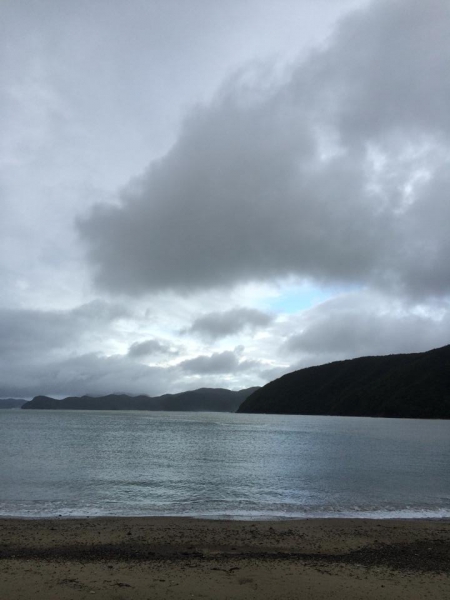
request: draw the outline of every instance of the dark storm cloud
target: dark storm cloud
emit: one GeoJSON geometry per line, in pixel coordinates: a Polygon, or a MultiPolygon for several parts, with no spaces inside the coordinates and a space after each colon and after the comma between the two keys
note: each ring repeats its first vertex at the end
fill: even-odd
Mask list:
{"type": "Polygon", "coordinates": [[[327,47],[312,54],[308,60],[294,67],[285,82],[268,84],[258,72],[238,76],[228,82],[210,105],[201,107],[191,114],[172,150],[123,192],[120,206],[99,206],[79,225],[99,286],[110,291],[133,294],[164,289],[191,290],[296,274],[320,281],[360,282],[421,297],[443,295],[450,291],[450,238],[445,224],[449,222],[450,84],[447,74],[450,61],[450,4],[437,0],[377,1],[343,21],[327,47]]]}
{"type": "Polygon", "coordinates": [[[225,337],[239,333],[245,330],[253,330],[266,326],[273,320],[273,316],[262,311],[248,308],[237,308],[222,312],[213,312],[205,314],[196,319],[190,327],[183,331],[183,333],[193,333],[213,340],[225,337]]]}
{"type": "Polygon", "coordinates": [[[169,344],[156,339],[150,339],[142,342],[135,342],[129,347],[128,356],[135,358],[147,357],[153,355],[175,355],[179,354],[179,351],[175,349],[169,344]]]}

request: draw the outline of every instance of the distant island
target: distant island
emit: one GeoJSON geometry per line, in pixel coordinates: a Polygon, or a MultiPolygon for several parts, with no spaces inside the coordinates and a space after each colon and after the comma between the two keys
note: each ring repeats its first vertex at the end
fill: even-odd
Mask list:
{"type": "Polygon", "coordinates": [[[0,409],[8,409],[21,408],[23,404],[25,404],[27,401],[23,399],[7,398],[0,398],[0,409]]]}
{"type": "Polygon", "coordinates": [[[245,400],[236,412],[243,413],[258,413],[347,416],[422,418],[450,419],[450,345],[441,348],[422,353],[364,357],[307,368],[288,374],[258,389],[245,400]]]}
{"type": "Polygon", "coordinates": [[[125,394],[112,394],[98,397],[86,395],[81,397],[68,397],[60,400],[45,396],[37,396],[22,405],[22,409],[81,410],[136,410],[159,411],[196,411],[235,412],[242,402],[258,388],[254,387],[237,391],[232,391],[227,389],[205,388],[173,394],[167,394],[156,397],[151,397],[146,395],[132,396],[125,394]]]}

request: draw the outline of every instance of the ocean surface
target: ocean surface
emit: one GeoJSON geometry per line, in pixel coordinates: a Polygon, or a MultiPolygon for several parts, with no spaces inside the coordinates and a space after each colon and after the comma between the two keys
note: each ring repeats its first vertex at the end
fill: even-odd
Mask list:
{"type": "Polygon", "coordinates": [[[318,517],[418,517],[422,518],[450,517],[450,421],[443,421],[206,413],[185,413],[0,410],[0,515],[24,517],[126,515],[176,515],[215,518],[264,519],[318,517]]]}

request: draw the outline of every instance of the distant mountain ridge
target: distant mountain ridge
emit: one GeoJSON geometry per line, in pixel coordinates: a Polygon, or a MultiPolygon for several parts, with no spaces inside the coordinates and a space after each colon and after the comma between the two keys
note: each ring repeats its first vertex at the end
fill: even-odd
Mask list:
{"type": "Polygon", "coordinates": [[[422,353],[364,357],[307,368],[288,374],[261,387],[248,397],[238,409],[238,413],[258,413],[350,416],[421,418],[450,419],[450,345],[422,353]]]}
{"type": "Polygon", "coordinates": [[[28,401],[23,399],[7,398],[0,398],[0,409],[8,409],[19,408],[28,401]]]}
{"type": "Polygon", "coordinates": [[[167,394],[156,397],[151,397],[146,395],[132,396],[125,394],[113,394],[97,397],[87,395],[80,397],[68,397],[60,400],[45,396],[37,396],[22,406],[23,409],[82,410],[138,410],[161,411],[202,411],[235,412],[243,401],[258,388],[254,387],[238,391],[219,388],[205,388],[174,394],[167,394]]]}

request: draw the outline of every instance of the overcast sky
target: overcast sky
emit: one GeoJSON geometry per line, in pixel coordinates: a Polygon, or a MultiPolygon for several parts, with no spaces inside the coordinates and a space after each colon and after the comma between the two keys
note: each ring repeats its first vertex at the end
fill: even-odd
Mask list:
{"type": "Polygon", "coordinates": [[[237,389],[257,385],[301,367],[365,355],[423,351],[450,343],[450,2],[444,0],[114,0],[0,0],[0,397],[62,396],[119,392],[157,394],[207,386],[237,389]]]}

